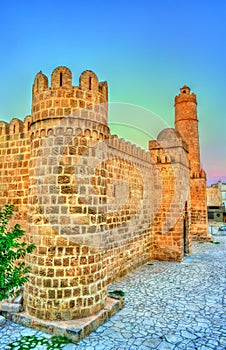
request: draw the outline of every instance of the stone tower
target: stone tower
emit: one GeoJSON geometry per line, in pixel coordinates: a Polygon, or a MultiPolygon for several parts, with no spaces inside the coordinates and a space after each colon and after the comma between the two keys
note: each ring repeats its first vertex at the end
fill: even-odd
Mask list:
{"type": "Polygon", "coordinates": [[[208,235],[207,214],[206,184],[206,176],[204,170],[200,166],[200,157],[199,134],[198,129],[197,106],[196,96],[194,93],[190,93],[190,87],[184,86],[180,89],[180,93],[175,98],[175,128],[180,134],[185,142],[187,143],[189,152],[188,154],[188,158],[190,162],[190,185],[191,207],[191,228],[193,239],[202,240],[211,239],[208,235]]]}
{"type": "Polygon", "coordinates": [[[197,109],[197,105],[196,96],[194,93],[190,94],[190,87],[185,86],[180,89],[180,94],[175,97],[175,128],[181,135],[184,140],[187,144],[189,148],[189,153],[188,157],[190,161],[191,175],[196,174],[200,172],[200,152],[199,139],[198,128],[197,109]]]}
{"type": "MultiPolygon", "coordinates": [[[[25,289],[25,300],[26,310],[29,314],[44,319],[57,320],[66,320],[84,317],[94,314],[104,307],[106,299],[106,269],[102,264],[102,253],[98,248],[89,246],[83,241],[87,234],[94,235],[96,219],[101,225],[101,216],[96,217],[97,207],[104,199],[97,190],[91,193],[89,189],[91,185],[87,180],[85,174],[92,170],[88,166],[91,151],[93,159],[97,158],[95,146],[98,141],[108,137],[109,130],[107,124],[107,82],[98,82],[97,76],[91,71],[84,71],[80,77],[79,86],[72,86],[72,72],[66,67],[61,66],[56,68],[52,73],[50,87],[47,78],[41,71],[37,74],[33,85],[32,106],[32,117],[30,125],[31,143],[29,178],[30,178],[29,195],[28,229],[27,230],[28,240],[36,244],[36,248],[32,255],[27,257],[31,272],[31,277],[25,289]],[[92,204],[93,215],[91,219],[89,204],[92,204]]],[[[100,181],[105,182],[104,175],[99,177],[100,181]]]]}

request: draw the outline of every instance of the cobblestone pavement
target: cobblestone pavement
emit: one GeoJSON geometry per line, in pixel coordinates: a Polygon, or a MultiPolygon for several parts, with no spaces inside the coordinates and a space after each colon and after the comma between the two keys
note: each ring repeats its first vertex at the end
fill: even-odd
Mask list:
{"type": "MultiPolygon", "coordinates": [[[[123,309],[78,344],[68,344],[62,349],[67,350],[133,350],[137,349],[142,350],[156,349],[160,350],[175,349],[196,349],[200,350],[209,349],[226,350],[226,273],[225,269],[226,263],[226,236],[216,235],[213,240],[221,244],[207,243],[194,243],[192,255],[188,257],[181,263],[153,261],[137,270],[121,281],[111,286],[111,290],[119,289],[125,291],[125,305],[123,309]]],[[[7,350],[7,344],[24,335],[50,336],[42,332],[24,327],[8,321],[6,325],[0,327],[0,349],[7,350]]],[[[48,349],[44,346],[35,346],[37,350],[48,349]]]]}

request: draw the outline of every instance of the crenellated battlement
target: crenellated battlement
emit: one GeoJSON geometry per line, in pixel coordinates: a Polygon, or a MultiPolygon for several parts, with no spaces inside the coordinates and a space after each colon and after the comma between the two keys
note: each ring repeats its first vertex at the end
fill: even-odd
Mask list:
{"type": "Polygon", "coordinates": [[[51,85],[49,85],[47,76],[40,71],[35,78],[32,91],[32,124],[33,124],[42,120],[53,119],[61,119],[70,115],[76,115],[80,109],[84,109],[93,113],[92,118],[97,120],[103,124],[107,124],[108,110],[107,106],[108,100],[108,89],[107,82],[99,82],[95,73],[89,70],[84,71],[79,78],[79,86],[72,86],[72,73],[67,67],[61,66],[54,69],[51,76],[51,85]]]}
{"type": "Polygon", "coordinates": [[[194,93],[190,93],[190,88],[186,86],[182,86],[184,87],[180,88],[180,92],[175,98],[175,107],[176,105],[176,104],[186,102],[192,102],[196,104],[197,104],[196,95],[194,93]]]}
{"type": "Polygon", "coordinates": [[[16,118],[14,118],[8,123],[4,121],[0,121],[0,136],[8,135],[12,137],[19,134],[26,133],[30,130],[30,126],[32,118],[31,116],[26,116],[23,122],[20,119],[16,118]]]}
{"type": "Polygon", "coordinates": [[[122,138],[118,138],[118,136],[116,135],[111,135],[109,139],[107,140],[107,144],[109,148],[113,148],[118,150],[128,156],[129,156],[133,157],[133,161],[136,162],[146,162],[150,164],[152,160],[151,154],[140,147],[128,141],[126,141],[122,138]]]}
{"type": "Polygon", "coordinates": [[[191,179],[205,179],[206,181],[206,172],[202,169],[201,168],[199,172],[192,172],[191,175],[191,179]]]}

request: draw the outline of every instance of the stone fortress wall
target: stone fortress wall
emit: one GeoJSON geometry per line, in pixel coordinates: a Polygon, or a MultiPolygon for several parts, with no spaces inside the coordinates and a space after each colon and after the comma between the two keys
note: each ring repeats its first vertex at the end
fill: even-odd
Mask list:
{"type": "Polygon", "coordinates": [[[5,203],[14,203],[15,213],[14,217],[15,221],[25,227],[27,222],[28,202],[29,172],[30,148],[30,135],[29,128],[31,117],[27,116],[24,120],[24,122],[16,118],[12,119],[10,123],[0,122],[0,197],[1,208],[5,203]]]}
{"type": "MultiPolygon", "coordinates": [[[[182,134],[180,124],[182,118],[177,116],[186,108],[194,111],[194,105],[189,107],[190,90],[185,89],[189,103],[176,108],[176,129],[166,129],[161,132],[156,141],[149,141],[149,153],[110,133],[108,126],[108,88],[106,82],[99,82],[97,77],[92,71],[86,71],[81,74],[78,86],[72,86],[72,74],[68,68],[61,66],[53,71],[50,85],[46,76],[41,72],[36,75],[32,92],[32,115],[25,118],[24,122],[14,118],[10,123],[0,122],[0,204],[13,203],[15,207],[15,222],[19,223],[26,231],[26,241],[37,244],[35,251],[26,258],[31,270],[30,279],[25,288],[25,308],[28,313],[39,318],[65,320],[89,316],[104,308],[108,284],[125,275],[137,267],[152,259],[181,261],[186,253],[190,253],[192,235],[197,238],[207,239],[206,213],[206,201],[202,186],[205,182],[205,173],[193,172],[192,157],[189,153],[190,149],[186,138],[198,138],[197,117],[190,135],[182,134]]],[[[192,153],[199,152],[199,141],[195,139],[196,149],[192,153]]]]}

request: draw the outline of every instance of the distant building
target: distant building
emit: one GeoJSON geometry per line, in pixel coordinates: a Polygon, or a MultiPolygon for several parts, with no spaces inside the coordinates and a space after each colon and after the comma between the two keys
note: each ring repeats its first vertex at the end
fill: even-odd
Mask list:
{"type": "Polygon", "coordinates": [[[225,210],[226,206],[226,183],[221,183],[221,181],[217,181],[219,182],[215,184],[213,184],[209,187],[207,187],[207,198],[208,216],[208,221],[226,222],[226,214],[225,210]]]}
{"type": "Polygon", "coordinates": [[[222,204],[226,209],[226,183],[221,183],[220,190],[221,190],[222,200],[222,204]]]}

